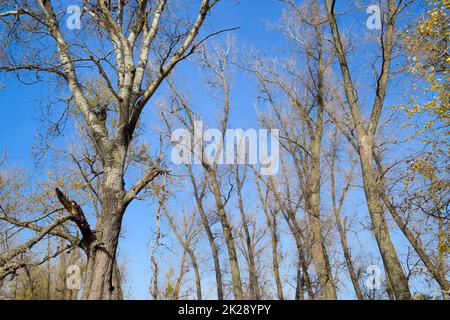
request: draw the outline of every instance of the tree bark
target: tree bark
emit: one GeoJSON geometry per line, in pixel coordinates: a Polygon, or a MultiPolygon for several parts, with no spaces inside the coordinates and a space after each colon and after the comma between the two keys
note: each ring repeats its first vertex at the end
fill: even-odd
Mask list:
{"type": "Polygon", "coordinates": [[[111,166],[104,166],[104,174],[102,186],[102,205],[100,217],[98,218],[97,225],[95,232],[95,240],[90,245],[82,297],[85,300],[95,300],[102,299],[107,300],[114,299],[114,289],[113,280],[114,268],[116,264],[116,255],[119,237],[122,224],[122,220],[126,207],[124,200],[125,195],[123,175],[125,153],[125,148],[116,148],[115,157],[111,166]]]}

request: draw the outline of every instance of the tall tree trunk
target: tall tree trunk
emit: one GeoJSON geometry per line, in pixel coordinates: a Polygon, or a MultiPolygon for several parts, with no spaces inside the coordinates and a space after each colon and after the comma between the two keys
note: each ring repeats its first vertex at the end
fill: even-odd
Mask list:
{"type": "Polygon", "coordinates": [[[92,250],[88,260],[82,299],[87,300],[98,300],[100,299],[109,300],[114,298],[113,275],[113,271],[115,263],[118,240],[120,232],[123,212],[112,212],[108,217],[103,217],[102,224],[98,230],[100,236],[98,242],[92,250]]]}
{"type": "MultiPolygon", "coordinates": [[[[338,229],[340,237],[343,250],[344,256],[349,274],[358,300],[364,300],[364,296],[363,296],[361,288],[359,284],[358,277],[354,268],[353,264],[350,250],[347,243],[347,233],[345,225],[342,225],[341,218],[339,213],[335,211],[336,222],[338,229]]],[[[345,218],[344,221],[345,224],[345,218]]]]}
{"type": "Polygon", "coordinates": [[[353,180],[353,167],[351,158],[350,160],[350,168],[349,173],[345,180],[345,184],[338,201],[335,179],[335,166],[338,149],[337,145],[338,143],[338,128],[335,127],[332,145],[330,164],[330,178],[332,205],[340,238],[345,260],[350,277],[358,300],[364,300],[364,298],[353,263],[350,250],[347,241],[347,229],[346,218],[342,223],[341,214],[342,208],[351,184],[353,180]]]}
{"type": "Polygon", "coordinates": [[[188,252],[191,260],[194,271],[195,277],[197,300],[202,300],[202,294],[201,279],[200,272],[197,260],[192,250],[188,250],[190,251],[188,252]]]}
{"type": "Polygon", "coordinates": [[[221,222],[225,240],[227,246],[229,258],[232,279],[233,289],[235,299],[239,300],[243,300],[243,294],[242,285],[238,261],[234,240],[232,233],[230,224],[227,216],[225,210],[223,202],[221,198],[220,188],[217,180],[216,171],[210,172],[211,180],[216,207],[221,222]]]}
{"type": "MultiPolygon", "coordinates": [[[[309,174],[307,174],[307,180],[310,186],[305,186],[306,192],[305,197],[306,209],[310,225],[311,253],[319,280],[324,299],[329,300],[333,300],[337,299],[335,287],[323,236],[320,215],[320,201],[321,179],[321,172],[320,161],[323,121],[323,102],[320,93],[316,124],[316,131],[312,137],[311,156],[311,168],[309,174]]],[[[319,81],[319,92],[321,92],[321,81],[319,81]]]]}
{"type": "Polygon", "coordinates": [[[89,251],[85,281],[83,290],[82,299],[87,300],[95,300],[102,299],[107,300],[114,299],[113,275],[116,262],[116,255],[119,237],[121,229],[123,215],[126,208],[123,201],[125,193],[124,189],[123,172],[123,165],[125,157],[125,151],[115,153],[116,160],[113,166],[105,166],[102,190],[102,207],[100,216],[98,219],[95,234],[96,239],[92,244],[89,251]]]}
{"type": "Polygon", "coordinates": [[[161,229],[161,212],[163,203],[163,199],[159,199],[157,208],[156,213],[156,223],[155,240],[152,245],[150,256],[150,260],[152,273],[151,280],[151,285],[150,290],[153,300],[158,300],[159,296],[159,290],[158,286],[159,282],[158,278],[159,276],[159,267],[156,255],[160,244],[160,240],[162,236],[161,229]]]}

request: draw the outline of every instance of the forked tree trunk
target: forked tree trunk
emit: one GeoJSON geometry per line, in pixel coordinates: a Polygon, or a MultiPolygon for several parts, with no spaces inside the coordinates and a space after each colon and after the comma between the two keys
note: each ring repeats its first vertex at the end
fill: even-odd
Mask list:
{"type": "MultiPolygon", "coordinates": [[[[290,229],[296,243],[297,250],[298,254],[298,262],[297,266],[301,265],[302,273],[297,272],[297,286],[304,283],[306,287],[309,299],[314,299],[315,296],[313,291],[311,282],[308,270],[309,265],[306,259],[305,249],[306,247],[303,240],[304,237],[296,219],[294,214],[289,208],[284,216],[289,228],[290,229]],[[300,276],[303,279],[299,279],[300,276]]],[[[279,202],[279,199],[277,193],[274,194],[279,202]]],[[[299,292],[298,287],[295,292],[299,292]]]]}

